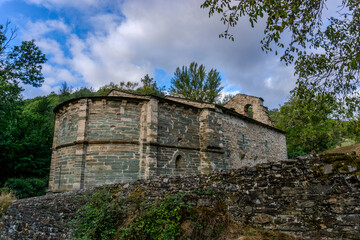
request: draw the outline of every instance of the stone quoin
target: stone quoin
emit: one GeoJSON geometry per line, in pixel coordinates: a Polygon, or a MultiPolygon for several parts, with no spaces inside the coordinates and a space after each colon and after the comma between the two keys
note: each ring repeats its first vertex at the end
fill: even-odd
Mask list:
{"type": "Polygon", "coordinates": [[[105,184],[131,182],[156,176],[208,173],[215,171],[232,169],[264,163],[281,161],[287,158],[285,133],[274,127],[263,105],[263,99],[256,97],[239,94],[223,106],[168,96],[163,98],[150,95],[139,95],[116,90],[112,90],[107,96],[85,97],[72,99],[62,103],[54,109],[56,116],[49,184],[49,190],[53,192],[60,192],[85,188],[105,184]],[[252,119],[248,114],[252,107],[252,119]]]}

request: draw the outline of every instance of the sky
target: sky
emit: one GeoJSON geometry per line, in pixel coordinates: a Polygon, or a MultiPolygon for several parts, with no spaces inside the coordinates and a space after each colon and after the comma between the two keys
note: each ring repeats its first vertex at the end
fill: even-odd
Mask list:
{"type": "MultiPolygon", "coordinates": [[[[53,91],[58,92],[61,84],[65,81],[74,88],[89,87],[96,89],[111,82],[129,81],[138,82],[146,73],[155,78],[159,86],[170,87],[172,77],[177,67],[187,66],[193,61],[204,65],[208,71],[213,67],[221,73],[224,93],[241,93],[261,97],[265,100],[264,105],[270,108],[274,108],[285,102],[295,85],[296,77],[292,66],[287,66],[279,60],[279,56],[262,52],[260,41],[263,36],[264,22],[260,22],[252,29],[247,19],[241,19],[236,28],[231,31],[235,36],[235,42],[217,37],[226,29],[220,20],[220,16],[209,18],[207,9],[200,9],[201,0],[94,0],[0,0],[0,24],[4,24],[7,20],[11,21],[11,26],[18,28],[17,37],[14,44],[33,39],[49,60],[43,66],[44,82],[41,88],[25,86],[24,97],[29,98],[47,95],[53,91]]],[[[330,3],[329,12],[333,11],[335,4],[330,3]]]]}

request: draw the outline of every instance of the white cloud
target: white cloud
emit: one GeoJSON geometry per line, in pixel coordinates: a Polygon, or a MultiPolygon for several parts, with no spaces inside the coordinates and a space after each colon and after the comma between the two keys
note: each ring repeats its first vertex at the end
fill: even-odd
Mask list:
{"type": "Polygon", "coordinates": [[[58,19],[60,20],[50,20],[44,21],[28,22],[27,27],[26,25],[27,30],[22,33],[23,37],[29,39],[38,39],[49,33],[54,31],[58,31],[63,33],[65,34],[69,34],[71,30],[69,26],[66,25],[63,21],[63,20],[58,19]]]}
{"type": "MultiPolygon", "coordinates": [[[[187,65],[192,61],[204,64],[208,70],[215,68],[221,72],[224,77],[224,84],[230,92],[240,88],[243,93],[263,97],[267,106],[275,106],[286,98],[290,89],[294,86],[293,69],[280,63],[277,56],[267,55],[260,50],[260,41],[263,35],[264,23],[260,22],[253,30],[246,19],[240,21],[237,28],[233,30],[236,36],[235,42],[217,38],[226,27],[215,17],[209,19],[207,11],[199,8],[202,1],[186,0],[180,1],[158,0],[147,1],[137,0],[128,0],[119,5],[115,12],[121,12],[124,17],[120,17],[114,13],[105,13],[101,11],[87,19],[93,30],[85,36],[78,36],[62,21],[53,21],[37,22],[30,25],[34,36],[38,36],[38,43],[45,52],[51,55],[51,59],[47,65],[51,65],[50,71],[44,71],[46,78],[44,92],[49,90],[55,81],[62,81],[66,79],[75,83],[82,81],[87,83],[91,86],[97,88],[110,82],[129,81],[139,81],[146,73],[153,74],[155,68],[164,69],[170,76],[178,66],[187,65]],[[62,45],[55,39],[46,38],[46,34],[54,30],[66,33],[66,46],[62,45]],[[68,54],[64,53],[63,47],[68,47],[68,54]]],[[[30,0],[35,3],[44,5],[71,6],[70,1],[30,0]]],[[[90,6],[97,3],[91,0],[83,1],[72,1],[90,6]]]]}
{"type": "Polygon", "coordinates": [[[37,5],[41,5],[48,8],[68,7],[84,8],[88,7],[92,7],[100,5],[101,1],[95,0],[25,0],[29,3],[35,4],[37,5]]]}

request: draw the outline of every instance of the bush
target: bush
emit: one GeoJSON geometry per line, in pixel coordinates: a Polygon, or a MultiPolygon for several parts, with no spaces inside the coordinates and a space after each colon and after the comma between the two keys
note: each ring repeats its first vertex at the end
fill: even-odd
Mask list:
{"type": "Polygon", "coordinates": [[[91,195],[87,197],[88,201],[84,206],[77,211],[77,216],[73,223],[75,239],[125,239],[129,240],[134,239],[138,240],[165,239],[217,239],[228,227],[230,222],[226,210],[226,206],[222,199],[223,194],[213,191],[202,191],[195,193],[178,193],[174,195],[170,195],[156,201],[144,198],[138,188],[127,197],[123,198],[118,198],[116,193],[109,189],[103,188],[91,195]],[[208,195],[214,205],[214,208],[202,207],[197,207],[196,204],[202,195],[208,195]]]}
{"type": "Polygon", "coordinates": [[[182,234],[181,223],[190,218],[193,212],[194,205],[188,200],[189,194],[179,194],[174,196],[167,196],[160,201],[153,203],[149,203],[145,202],[138,217],[135,218],[128,228],[119,228],[120,235],[120,239],[164,239],[162,240],[171,239],[178,239],[182,234]]]}
{"type": "Polygon", "coordinates": [[[7,192],[2,191],[0,197],[0,218],[6,211],[7,213],[8,208],[10,205],[12,201],[16,200],[14,194],[7,192]]]}
{"type": "Polygon", "coordinates": [[[104,188],[97,191],[88,199],[88,203],[81,208],[77,212],[77,219],[74,220],[73,224],[75,239],[90,239],[97,240],[95,239],[104,240],[112,239],[113,236],[121,219],[122,212],[121,208],[122,204],[112,199],[110,194],[108,190],[104,188]]]}
{"type": "Polygon", "coordinates": [[[5,189],[15,194],[17,198],[25,198],[37,196],[45,195],[45,192],[48,185],[48,179],[46,178],[9,178],[6,182],[4,186],[5,189]]]}

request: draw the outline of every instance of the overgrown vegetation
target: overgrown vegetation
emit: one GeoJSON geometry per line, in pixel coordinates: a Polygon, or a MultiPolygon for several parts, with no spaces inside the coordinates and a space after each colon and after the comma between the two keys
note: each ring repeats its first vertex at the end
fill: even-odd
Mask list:
{"type": "Polygon", "coordinates": [[[179,193],[173,196],[166,196],[162,199],[154,202],[146,199],[139,193],[130,194],[128,198],[117,198],[115,193],[111,193],[108,189],[104,188],[94,193],[90,198],[88,203],[78,211],[78,217],[74,222],[74,227],[75,239],[185,239],[189,238],[194,239],[212,239],[219,236],[226,227],[229,221],[220,197],[215,197],[215,208],[211,209],[206,207],[196,207],[196,203],[200,195],[189,193],[179,193]]]}
{"type": "Polygon", "coordinates": [[[168,239],[228,239],[229,236],[249,236],[244,239],[280,239],[295,239],[278,232],[262,230],[250,228],[242,228],[235,222],[229,219],[227,212],[227,207],[224,201],[224,195],[210,189],[189,193],[180,193],[173,195],[168,195],[161,199],[154,201],[146,198],[143,190],[138,189],[128,195],[128,197],[122,198],[117,196],[117,191],[121,191],[121,189],[113,190],[115,189],[101,188],[91,195],[87,204],[77,211],[77,217],[74,221],[74,239],[168,239]],[[208,203],[204,205],[198,204],[198,202],[205,199],[208,203]]]}
{"type": "Polygon", "coordinates": [[[3,190],[7,191],[11,191],[18,198],[27,198],[29,197],[45,195],[45,191],[48,185],[48,178],[46,177],[44,178],[10,178],[5,182],[3,190]]]}

